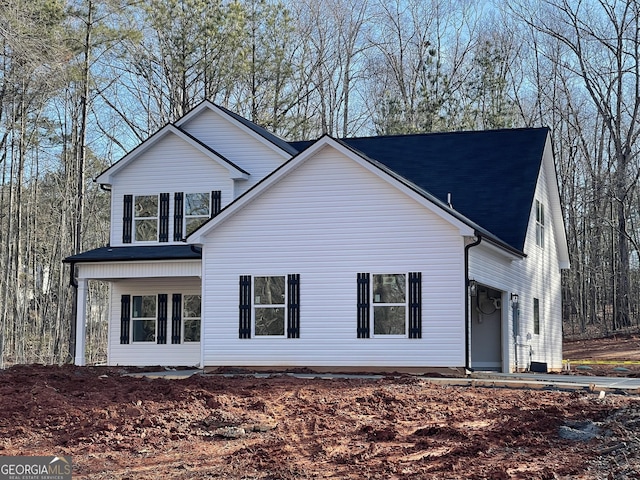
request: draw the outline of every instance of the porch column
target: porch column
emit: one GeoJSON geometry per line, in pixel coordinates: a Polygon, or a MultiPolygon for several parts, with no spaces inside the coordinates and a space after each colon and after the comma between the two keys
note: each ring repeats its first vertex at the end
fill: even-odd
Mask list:
{"type": "Polygon", "coordinates": [[[77,302],[76,306],[77,312],[77,317],[75,347],[75,365],[82,366],[86,365],[85,354],[86,330],[87,291],[88,287],[88,279],[78,279],[77,296],[77,302]]]}

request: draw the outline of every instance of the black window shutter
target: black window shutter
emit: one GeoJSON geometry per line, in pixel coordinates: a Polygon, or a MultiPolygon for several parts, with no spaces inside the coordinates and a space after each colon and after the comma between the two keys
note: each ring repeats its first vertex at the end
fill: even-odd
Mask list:
{"type": "Polygon", "coordinates": [[[357,338],[370,338],[370,290],[369,286],[370,282],[370,277],[369,273],[358,273],[357,282],[357,338]]]}
{"type": "Polygon", "coordinates": [[[409,338],[422,338],[422,277],[421,272],[409,272],[409,293],[408,297],[409,309],[409,338]]]}
{"type": "Polygon", "coordinates": [[[159,227],[159,242],[168,242],[169,238],[169,211],[170,193],[160,193],[160,201],[159,218],[160,222],[159,227]]]}
{"type": "Polygon", "coordinates": [[[132,232],[133,210],[133,195],[124,195],[123,210],[123,235],[122,239],[123,243],[132,243],[132,232]]]}
{"type": "Polygon", "coordinates": [[[289,274],[287,282],[288,290],[287,322],[287,334],[288,338],[299,338],[300,334],[300,304],[299,306],[300,298],[300,274],[289,274]]]}
{"type": "Polygon", "coordinates": [[[168,301],[168,294],[158,294],[158,327],[157,344],[167,344],[167,323],[168,301]]]}
{"type": "Polygon", "coordinates": [[[130,295],[121,295],[121,327],[120,344],[129,344],[130,333],[130,295]]]}
{"type": "Polygon", "coordinates": [[[184,196],[183,192],[176,192],[174,195],[174,241],[183,241],[183,200],[184,196]]]}
{"type": "Polygon", "coordinates": [[[211,198],[211,217],[213,217],[219,213],[221,209],[221,191],[212,191],[211,198]]]}
{"type": "Polygon", "coordinates": [[[239,338],[244,339],[251,338],[251,276],[247,275],[240,276],[239,291],[239,338]]]}
{"type": "Polygon", "coordinates": [[[182,294],[173,294],[172,301],[172,331],[171,344],[181,344],[181,334],[182,312],[182,294]]]}

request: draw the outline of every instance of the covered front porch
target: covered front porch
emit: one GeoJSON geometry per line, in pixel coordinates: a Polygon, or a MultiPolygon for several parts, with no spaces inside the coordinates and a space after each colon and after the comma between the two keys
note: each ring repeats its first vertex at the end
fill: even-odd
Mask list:
{"type": "Polygon", "coordinates": [[[74,364],[81,366],[86,365],[86,332],[89,308],[88,296],[89,282],[97,280],[109,283],[107,358],[108,365],[195,365],[200,363],[200,332],[199,306],[201,291],[201,250],[185,245],[132,247],[105,247],[66,258],[65,263],[70,263],[72,283],[76,289],[75,348],[74,364]],[[151,334],[145,337],[134,335],[134,331],[140,332],[142,328],[151,329],[151,334]],[[183,319],[183,308],[188,308],[189,322],[183,319]],[[185,328],[198,332],[185,334],[185,328]],[[146,306],[143,310],[140,306],[144,300],[146,306]],[[169,318],[172,324],[167,333],[169,318]],[[127,298],[126,312],[123,304],[127,298]]]}

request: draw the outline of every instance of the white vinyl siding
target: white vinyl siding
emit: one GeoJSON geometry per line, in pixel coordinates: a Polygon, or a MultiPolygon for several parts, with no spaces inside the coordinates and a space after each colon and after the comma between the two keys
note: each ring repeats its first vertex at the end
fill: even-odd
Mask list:
{"type": "Polygon", "coordinates": [[[464,366],[464,309],[462,301],[464,288],[463,240],[458,229],[421,205],[404,193],[331,148],[326,148],[212,231],[205,241],[203,267],[204,360],[206,365],[391,366],[464,366]],[[356,278],[358,272],[404,272],[423,271],[422,338],[357,338],[357,297],[356,278]],[[293,342],[278,338],[238,339],[238,275],[252,273],[257,275],[276,271],[300,273],[300,338],[293,342]]]}
{"type": "Polygon", "coordinates": [[[235,196],[239,196],[261,180],[286,161],[289,156],[275,147],[267,145],[264,142],[237,125],[225,115],[205,108],[200,114],[179,126],[239,167],[251,174],[247,181],[237,182],[235,196]]]}

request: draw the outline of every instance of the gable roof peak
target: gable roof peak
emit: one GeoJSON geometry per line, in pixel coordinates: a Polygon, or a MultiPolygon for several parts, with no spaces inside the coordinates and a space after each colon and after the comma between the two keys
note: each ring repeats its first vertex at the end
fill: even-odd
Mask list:
{"type": "Polygon", "coordinates": [[[169,123],[160,129],[112,165],[99,174],[94,180],[97,183],[104,185],[110,185],[114,176],[120,171],[128,165],[136,158],[148,150],[162,139],[168,135],[173,134],[226,168],[233,179],[245,179],[249,177],[249,173],[232,162],[213,149],[198,140],[175,124],[169,123]]]}
{"type": "Polygon", "coordinates": [[[284,140],[263,127],[220,105],[209,100],[205,99],[188,112],[182,117],[176,121],[176,125],[181,127],[199,115],[204,111],[209,110],[217,113],[251,134],[286,156],[291,156],[296,154],[297,150],[284,140]]]}

